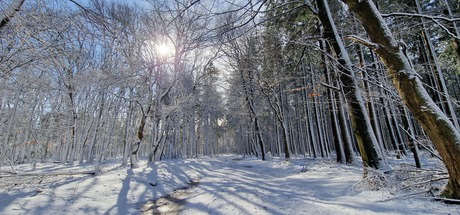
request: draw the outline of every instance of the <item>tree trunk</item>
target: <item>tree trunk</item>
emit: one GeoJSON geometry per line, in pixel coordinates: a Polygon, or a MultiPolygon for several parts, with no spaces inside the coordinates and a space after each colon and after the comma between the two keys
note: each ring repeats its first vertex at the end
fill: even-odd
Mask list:
{"type": "Polygon", "coordinates": [[[418,144],[416,139],[415,138],[416,134],[415,136],[414,126],[412,122],[412,118],[408,112],[406,107],[404,110],[405,117],[403,117],[403,120],[406,131],[410,132],[409,133],[409,143],[410,149],[413,154],[415,163],[417,168],[422,168],[420,159],[419,155],[418,144]]]}
{"type": "MultiPolygon", "coordinates": [[[[421,22],[423,27],[422,31],[426,45],[428,49],[428,56],[433,63],[433,67],[434,79],[436,80],[441,101],[441,106],[446,114],[450,119],[458,130],[460,128],[458,122],[455,109],[450,100],[449,92],[448,92],[444,77],[443,72],[439,64],[439,60],[434,48],[433,44],[430,39],[431,37],[429,33],[426,29],[426,25],[424,20],[422,18],[421,22]]],[[[416,0],[417,10],[420,13],[422,13],[422,9],[419,0],[416,0]]],[[[452,23],[455,25],[455,22],[452,23]]]]}
{"type": "MultiPolygon", "coordinates": [[[[340,79],[343,85],[343,89],[349,106],[353,129],[363,161],[364,168],[369,167],[377,169],[386,169],[388,166],[383,157],[376,137],[372,128],[371,124],[362,96],[361,91],[356,80],[351,61],[346,50],[342,40],[339,35],[331,15],[328,4],[326,0],[317,0],[319,11],[319,15],[321,22],[325,28],[324,33],[324,37],[330,41],[338,58],[340,64],[339,68],[341,71],[340,79]]],[[[366,171],[364,173],[366,176],[366,171]]]]}
{"type": "Polygon", "coordinates": [[[391,78],[404,103],[412,113],[431,139],[434,145],[442,157],[450,176],[448,184],[443,193],[445,197],[460,199],[460,133],[449,119],[439,108],[428,95],[418,75],[411,66],[408,59],[393,36],[381,15],[371,0],[343,0],[358,17],[372,41],[360,41],[372,47],[380,57],[384,63],[391,78]]]}
{"type": "MultiPolygon", "coordinates": [[[[341,130],[341,136],[344,143],[344,147],[345,159],[347,164],[353,164],[355,161],[355,154],[353,148],[352,137],[350,134],[347,123],[347,118],[345,110],[344,111],[345,107],[341,106],[338,111],[339,111],[339,117],[338,117],[341,130]]],[[[336,100],[341,104],[346,103],[344,102],[343,101],[342,96],[339,92],[336,95],[336,100]]]]}
{"type": "Polygon", "coordinates": [[[133,109],[133,105],[131,101],[128,104],[128,111],[126,119],[124,124],[125,128],[123,132],[123,149],[122,166],[126,166],[128,163],[128,157],[130,153],[129,135],[132,122],[133,109]]]}
{"type": "Polygon", "coordinates": [[[254,105],[254,92],[252,88],[253,88],[253,75],[251,71],[248,71],[248,78],[249,80],[247,81],[243,73],[243,70],[240,70],[240,77],[243,83],[246,105],[252,117],[251,118],[251,123],[254,123],[255,133],[256,131],[257,138],[256,138],[260,148],[261,158],[263,160],[265,160],[265,151],[263,139],[261,133],[260,127],[257,114],[256,113],[254,105]]]}
{"type": "MultiPolygon", "coordinates": [[[[457,38],[454,38],[453,39],[453,43],[457,56],[457,58],[460,62],[460,39],[458,39],[459,35],[460,37],[460,32],[455,21],[453,21],[452,24],[451,28],[457,38]]],[[[453,15],[451,8],[451,7],[448,0],[443,0],[444,3],[446,7],[447,11],[448,18],[452,19],[455,18],[453,15]]],[[[456,3],[458,4],[458,2],[456,3]]],[[[456,6],[458,7],[458,5],[456,6]]]]}
{"type": "Polygon", "coordinates": [[[133,144],[131,148],[131,155],[130,159],[131,163],[131,168],[137,168],[139,167],[138,160],[138,152],[140,148],[140,145],[143,139],[144,135],[144,130],[148,113],[150,112],[150,107],[152,106],[149,106],[147,111],[145,114],[143,110],[142,112],[141,121],[137,131],[137,137],[139,141],[133,144]]]}

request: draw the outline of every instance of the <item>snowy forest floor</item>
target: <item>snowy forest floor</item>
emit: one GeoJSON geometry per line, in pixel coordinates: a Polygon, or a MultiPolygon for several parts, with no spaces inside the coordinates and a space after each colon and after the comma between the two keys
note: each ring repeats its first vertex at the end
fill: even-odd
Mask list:
{"type": "MultiPolygon", "coordinates": [[[[34,174],[18,176],[13,176],[6,172],[12,169],[8,166],[2,166],[0,173],[0,214],[163,214],[309,214],[460,214],[460,206],[442,203],[431,198],[446,181],[442,172],[438,171],[440,163],[432,160],[424,170],[418,170],[400,160],[392,160],[393,171],[387,175],[375,174],[368,180],[362,180],[362,167],[358,164],[350,166],[338,164],[331,160],[323,159],[299,158],[288,162],[272,157],[263,162],[254,157],[229,156],[210,158],[175,160],[167,160],[150,164],[143,161],[140,168],[132,170],[127,167],[119,167],[119,161],[104,163],[102,167],[102,174],[96,176],[84,174],[78,175],[48,175],[42,173],[61,172],[77,172],[93,170],[93,166],[87,165],[37,164],[34,174]]],[[[32,164],[14,166],[18,173],[31,173],[32,164]]]]}

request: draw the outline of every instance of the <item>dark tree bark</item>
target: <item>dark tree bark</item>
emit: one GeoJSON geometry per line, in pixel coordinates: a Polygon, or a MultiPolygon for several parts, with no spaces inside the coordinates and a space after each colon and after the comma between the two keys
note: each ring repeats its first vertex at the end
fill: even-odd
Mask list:
{"type": "Polygon", "coordinates": [[[253,75],[250,70],[249,72],[248,70],[249,81],[246,81],[246,79],[242,70],[240,72],[240,77],[243,83],[246,105],[252,117],[250,122],[254,123],[254,127],[257,138],[256,138],[260,148],[261,158],[263,160],[265,160],[265,151],[263,139],[258,119],[254,106],[254,100],[253,102],[254,93],[252,88],[254,83],[253,82],[253,75]]]}
{"type": "Polygon", "coordinates": [[[446,115],[439,108],[428,95],[428,94],[415,70],[411,66],[409,60],[403,52],[399,44],[395,39],[372,0],[343,0],[357,16],[361,22],[369,36],[371,41],[365,41],[359,38],[354,37],[359,41],[374,49],[380,57],[385,65],[390,76],[396,88],[404,103],[415,117],[431,139],[434,145],[442,157],[448,171],[450,177],[447,185],[443,193],[444,196],[451,198],[460,199],[460,133],[446,115]]]}
{"type": "MultiPolygon", "coordinates": [[[[327,90],[329,106],[329,111],[331,115],[330,120],[331,125],[332,129],[333,139],[335,147],[337,158],[338,159],[336,159],[338,163],[345,163],[345,154],[341,137],[337,114],[337,110],[334,93],[336,93],[329,87],[327,90]]],[[[324,63],[323,66],[324,71],[328,84],[332,83],[332,77],[331,72],[327,64],[328,63],[326,54],[323,54],[322,59],[324,63]]],[[[324,42],[321,42],[320,45],[322,50],[326,53],[328,53],[326,51],[324,42]]]]}
{"type": "Polygon", "coordinates": [[[387,165],[383,158],[377,139],[372,128],[369,116],[368,116],[364,101],[363,102],[361,91],[355,79],[355,75],[352,66],[351,61],[345,48],[342,39],[339,35],[331,15],[328,4],[326,0],[317,0],[319,17],[324,27],[324,37],[329,40],[338,58],[340,65],[339,67],[341,71],[340,79],[343,85],[343,89],[345,94],[350,111],[353,129],[359,148],[363,162],[364,168],[369,167],[377,169],[383,169],[387,168],[387,165]]]}
{"type": "MultiPolygon", "coordinates": [[[[347,128],[349,127],[347,123],[347,116],[343,106],[340,106],[338,112],[339,110],[339,123],[341,130],[341,134],[342,140],[344,143],[344,147],[345,159],[347,164],[353,164],[355,161],[355,151],[353,150],[353,146],[352,137],[348,129],[347,128]]],[[[336,95],[336,99],[338,102],[340,104],[344,103],[341,94],[337,93],[336,95]]]]}
{"type": "Polygon", "coordinates": [[[149,105],[146,112],[143,110],[141,105],[142,114],[140,124],[137,130],[137,137],[139,141],[133,144],[131,148],[131,154],[130,158],[131,164],[131,168],[137,168],[139,167],[138,160],[138,152],[140,148],[140,146],[144,137],[144,130],[146,123],[147,118],[152,106],[150,105],[149,105]]]}

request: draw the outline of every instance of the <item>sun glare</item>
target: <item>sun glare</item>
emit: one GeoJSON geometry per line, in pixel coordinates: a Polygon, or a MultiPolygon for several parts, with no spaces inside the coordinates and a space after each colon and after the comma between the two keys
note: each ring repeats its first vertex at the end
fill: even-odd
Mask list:
{"type": "Polygon", "coordinates": [[[169,57],[173,56],[175,52],[173,44],[169,43],[163,43],[156,45],[156,50],[158,54],[162,57],[169,57]]]}
{"type": "Polygon", "coordinates": [[[142,48],[142,56],[143,56],[145,60],[150,61],[162,60],[163,61],[167,60],[175,55],[175,47],[173,43],[169,40],[165,39],[167,40],[156,40],[146,41],[146,42],[142,48]]]}

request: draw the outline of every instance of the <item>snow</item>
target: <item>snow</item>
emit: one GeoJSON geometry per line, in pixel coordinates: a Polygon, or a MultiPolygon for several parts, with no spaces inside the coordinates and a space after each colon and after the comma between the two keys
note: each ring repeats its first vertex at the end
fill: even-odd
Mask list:
{"type": "MultiPolygon", "coordinates": [[[[460,205],[449,205],[418,196],[409,196],[405,198],[393,198],[401,194],[392,189],[361,189],[358,185],[362,183],[362,168],[359,164],[351,166],[338,164],[328,159],[299,158],[288,162],[271,156],[268,161],[261,161],[255,158],[228,155],[212,158],[161,161],[152,164],[142,161],[139,169],[131,170],[127,167],[119,167],[119,161],[114,161],[103,164],[103,173],[98,176],[79,175],[65,176],[54,176],[6,177],[0,178],[0,214],[143,214],[157,214],[159,210],[166,214],[260,214],[436,214],[460,214],[460,205]],[[165,200],[152,202],[162,196],[165,200]]],[[[36,172],[67,171],[76,171],[91,170],[92,165],[72,166],[57,164],[38,164],[36,172]]],[[[21,165],[15,167],[18,172],[30,172],[31,165],[21,165]]],[[[5,172],[9,167],[3,166],[0,172],[5,172]]]]}

